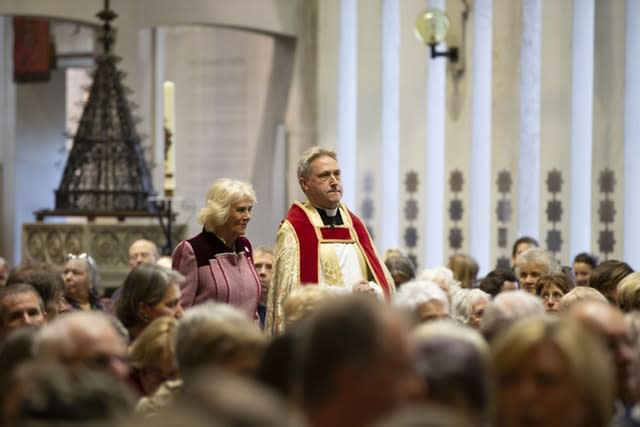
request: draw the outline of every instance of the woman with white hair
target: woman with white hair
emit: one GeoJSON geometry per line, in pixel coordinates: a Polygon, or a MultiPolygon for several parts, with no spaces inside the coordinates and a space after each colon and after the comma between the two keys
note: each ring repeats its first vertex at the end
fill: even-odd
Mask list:
{"type": "Polygon", "coordinates": [[[66,301],[73,311],[103,310],[104,308],[100,302],[101,290],[99,272],[94,258],[84,252],[80,254],[68,254],[65,259],[65,263],[63,273],[63,278],[65,286],[64,292],[66,301]]]}
{"type": "Polygon", "coordinates": [[[394,300],[395,305],[400,308],[406,310],[412,315],[413,319],[416,324],[443,318],[448,318],[450,314],[449,298],[436,282],[425,280],[416,280],[405,283],[396,294],[394,300]]]}
{"type": "Polygon", "coordinates": [[[480,329],[480,324],[486,307],[490,303],[491,299],[490,295],[479,289],[460,289],[457,293],[452,296],[452,310],[453,318],[462,324],[476,329],[480,329]]]}
{"type": "Polygon", "coordinates": [[[515,260],[515,270],[516,276],[522,289],[530,293],[535,295],[537,282],[542,276],[562,273],[561,266],[554,258],[552,253],[541,248],[533,247],[521,253],[515,260]]]}
{"type": "Polygon", "coordinates": [[[172,255],[172,267],[184,275],[186,279],[181,286],[181,304],[185,308],[211,300],[230,304],[242,310],[251,318],[257,318],[257,310],[260,299],[261,285],[253,263],[252,246],[249,240],[244,236],[251,217],[252,208],[256,201],[255,192],[249,183],[223,178],[213,182],[209,188],[205,207],[201,209],[197,219],[203,224],[203,231],[192,238],[179,243],[172,255]]]}
{"type": "Polygon", "coordinates": [[[460,288],[460,283],[455,279],[452,271],[448,268],[444,266],[433,268],[428,268],[421,271],[417,276],[417,280],[422,281],[430,281],[436,283],[446,294],[450,301],[453,294],[455,294],[460,288]]]}

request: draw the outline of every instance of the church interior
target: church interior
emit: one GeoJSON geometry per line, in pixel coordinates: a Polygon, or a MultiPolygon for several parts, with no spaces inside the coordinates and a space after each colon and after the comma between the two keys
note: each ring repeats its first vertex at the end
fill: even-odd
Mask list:
{"type": "Polygon", "coordinates": [[[0,427],[210,427],[214,426],[319,427],[640,426],[640,199],[634,190],[640,175],[640,0],[0,0],[0,413],[0,427]]]}
{"type": "MultiPolygon", "coordinates": [[[[481,275],[510,259],[512,243],[522,235],[535,237],[565,265],[580,251],[640,266],[640,203],[634,189],[640,178],[634,159],[640,158],[640,32],[640,5],[637,1],[503,0],[196,0],[112,0],[106,2],[114,13],[112,49],[136,130],[150,179],[150,203],[170,205],[173,243],[200,231],[196,216],[210,182],[225,176],[251,182],[258,197],[248,234],[255,246],[272,245],[279,224],[291,202],[302,197],[295,171],[297,159],[306,148],[316,144],[337,149],[346,205],[363,219],[380,254],[395,247],[410,255],[420,269],[444,264],[451,254],[469,254],[479,263],[481,275]],[[437,45],[429,46],[416,37],[416,20],[428,6],[446,11],[448,28],[437,45]],[[454,50],[458,56],[432,56],[432,51],[454,50]],[[166,149],[167,128],[172,146],[166,149]]],[[[71,245],[106,259],[129,244],[131,235],[124,230],[152,228],[158,233],[158,217],[57,215],[56,197],[89,94],[100,54],[104,54],[103,22],[97,14],[106,7],[104,0],[5,0],[0,3],[0,98],[0,254],[15,266],[26,256],[60,257],[71,245]],[[50,62],[43,78],[18,78],[34,44],[43,43],[50,62]],[[85,247],[87,224],[105,226],[107,234],[91,248],[85,247]],[[54,215],[37,218],[38,211],[54,211],[54,215]],[[70,234],[55,234],[65,226],[74,229],[70,234]]],[[[166,233],[156,235],[162,247],[166,233]]]]}

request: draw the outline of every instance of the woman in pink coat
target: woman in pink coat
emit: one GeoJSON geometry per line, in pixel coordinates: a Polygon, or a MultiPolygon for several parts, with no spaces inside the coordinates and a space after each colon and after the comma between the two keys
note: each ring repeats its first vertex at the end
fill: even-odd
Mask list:
{"type": "Polygon", "coordinates": [[[252,208],[256,201],[255,192],[249,183],[225,178],[213,181],[207,193],[206,206],[198,213],[198,221],[203,224],[203,231],[192,238],[179,243],[172,255],[172,267],[184,275],[186,279],[181,288],[181,304],[185,308],[210,300],[228,303],[239,308],[255,319],[260,298],[261,285],[252,261],[252,247],[250,241],[244,236],[251,217],[252,208]]]}

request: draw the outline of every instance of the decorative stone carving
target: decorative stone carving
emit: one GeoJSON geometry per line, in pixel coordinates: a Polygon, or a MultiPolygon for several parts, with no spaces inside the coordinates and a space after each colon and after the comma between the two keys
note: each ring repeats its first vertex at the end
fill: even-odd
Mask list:
{"type": "MultiPolygon", "coordinates": [[[[101,277],[101,284],[105,289],[120,286],[130,268],[128,262],[128,248],[132,241],[140,238],[144,238],[152,241],[160,248],[165,245],[165,236],[161,227],[157,224],[134,224],[114,223],[104,224],[92,222],[80,224],[54,224],[41,222],[24,224],[22,236],[23,246],[22,260],[27,261],[39,261],[62,266],[65,256],[70,253],[89,253],[96,261],[101,277]]],[[[173,225],[172,232],[172,241],[177,243],[185,238],[186,225],[173,225]]]]}

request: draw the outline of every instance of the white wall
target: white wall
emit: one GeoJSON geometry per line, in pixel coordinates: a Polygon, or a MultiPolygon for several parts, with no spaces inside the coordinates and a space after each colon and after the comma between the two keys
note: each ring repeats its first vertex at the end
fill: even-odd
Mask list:
{"type": "MultiPolygon", "coordinates": [[[[14,161],[16,166],[15,182],[12,190],[15,195],[15,212],[17,224],[34,221],[33,212],[42,209],[51,209],[54,204],[54,192],[59,186],[66,157],[64,132],[66,121],[66,112],[64,107],[66,74],[64,70],[56,70],[52,72],[50,82],[44,83],[20,84],[16,86],[16,112],[14,161]]],[[[21,227],[15,227],[15,242],[21,242],[21,227]]],[[[19,259],[19,251],[20,245],[16,244],[13,253],[14,259],[19,259]]]]}

